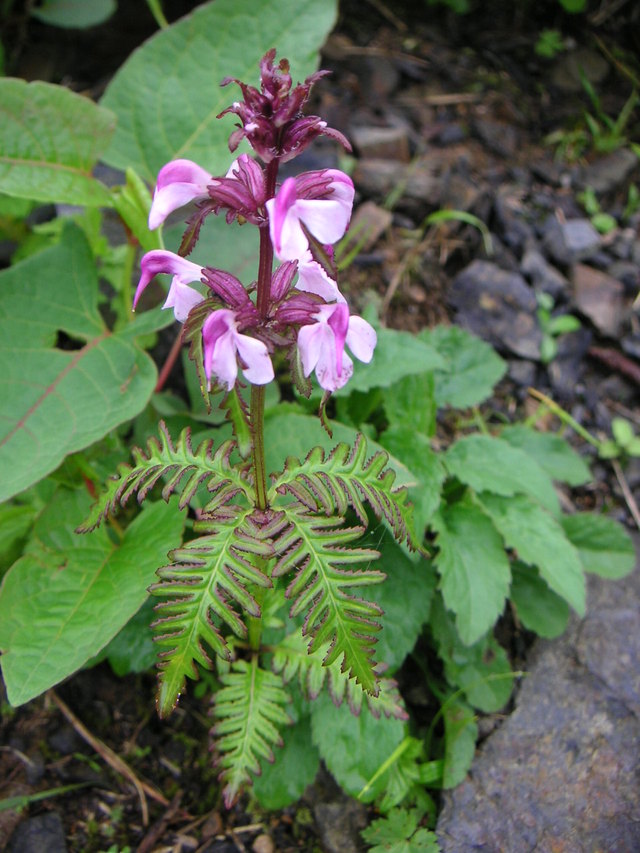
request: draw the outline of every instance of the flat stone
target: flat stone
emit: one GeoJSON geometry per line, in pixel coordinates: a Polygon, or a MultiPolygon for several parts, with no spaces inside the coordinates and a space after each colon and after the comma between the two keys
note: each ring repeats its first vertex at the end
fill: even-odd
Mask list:
{"type": "Polygon", "coordinates": [[[408,163],[410,159],[410,152],[408,135],[405,127],[385,127],[355,126],[350,129],[350,139],[359,155],[365,158],[379,158],[408,163]]]}
{"type": "Polygon", "coordinates": [[[444,794],[442,810],[437,827],[442,853],[513,853],[526,850],[538,853],[593,853],[599,851],[634,853],[640,849],[640,794],[636,775],[640,760],[640,644],[637,627],[640,616],[640,571],[616,583],[589,576],[588,587],[589,612],[582,622],[574,617],[565,636],[555,641],[538,641],[528,665],[529,672],[516,699],[516,709],[481,748],[465,781],[457,788],[444,794]]]}
{"type": "Polygon", "coordinates": [[[521,357],[537,359],[540,353],[541,334],[536,317],[537,304],[534,293],[519,273],[506,271],[490,261],[475,260],[453,280],[450,292],[450,302],[457,310],[457,322],[501,350],[506,350],[521,357]]]}
{"type": "Polygon", "coordinates": [[[581,47],[571,52],[560,54],[557,59],[552,74],[553,85],[565,93],[585,93],[581,75],[585,76],[589,82],[595,85],[602,83],[609,73],[610,67],[608,61],[598,52],[585,47],[581,47]]]}
{"type": "Polygon", "coordinates": [[[591,320],[598,331],[607,336],[615,337],[619,335],[625,316],[624,285],[619,281],[606,273],[584,264],[575,264],[572,270],[572,280],[573,300],[577,309],[591,320]]]}
{"type": "Polygon", "coordinates": [[[554,216],[549,216],[544,225],[543,243],[553,260],[562,265],[569,266],[574,263],[588,258],[598,251],[602,243],[601,237],[588,219],[572,219],[561,222],[554,216]]]}

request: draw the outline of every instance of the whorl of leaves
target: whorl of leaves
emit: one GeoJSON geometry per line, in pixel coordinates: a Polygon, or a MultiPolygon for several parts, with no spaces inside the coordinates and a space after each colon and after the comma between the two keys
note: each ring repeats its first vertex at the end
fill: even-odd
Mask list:
{"type": "Polygon", "coordinates": [[[175,446],[162,420],[159,425],[160,438],[151,437],[147,444],[146,452],[137,448],[132,449],[133,465],[121,463],[115,475],[107,480],[104,490],[92,508],[89,516],[76,531],[82,533],[91,531],[120,506],[124,506],[132,495],[136,493],[139,504],[143,501],[149,492],[162,478],[166,478],[161,493],[165,502],[181,487],[178,505],[182,509],[188,504],[201,484],[205,482],[212,497],[206,509],[211,513],[225,505],[241,491],[250,501],[252,492],[250,487],[239,471],[230,464],[229,457],[235,445],[231,440],[224,442],[213,454],[213,441],[209,439],[202,441],[195,452],[192,448],[189,428],[184,429],[175,446]]]}

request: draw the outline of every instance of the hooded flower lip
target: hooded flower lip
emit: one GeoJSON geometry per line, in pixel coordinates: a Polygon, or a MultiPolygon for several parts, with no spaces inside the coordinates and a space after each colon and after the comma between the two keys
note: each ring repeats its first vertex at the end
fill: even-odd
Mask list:
{"type": "Polygon", "coordinates": [[[333,392],[344,386],[353,373],[353,363],[350,357],[344,352],[345,344],[358,359],[366,363],[371,361],[377,338],[374,328],[360,317],[350,316],[346,303],[341,302],[331,305],[321,305],[313,316],[315,323],[302,326],[298,334],[298,344],[304,375],[309,376],[314,369],[320,386],[327,391],[333,392]]]}
{"type": "Polygon", "coordinates": [[[328,302],[344,302],[345,300],[339,290],[336,282],[326,272],[322,265],[313,259],[310,251],[306,251],[298,261],[297,267],[298,277],[296,288],[301,291],[318,295],[328,302]]]}
{"type": "Polygon", "coordinates": [[[341,171],[328,169],[317,172],[306,173],[295,178],[286,179],[276,196],[266,202],[269,219],[270,234],[276,255],[281,260],[300,260],[310,248],[304,228],[322,244],[333,244],[345,234],[350,219],[354,195],[354,188],[351,179],[341,171]]]}
{"type": "Polygon", "coordinates": [[[274,377],[273,367],[266,346],[263,342],[238,332],[238,318],[236,312],[229,309],[218,309],[207,317],[202,330],[204,349],[204,365],[206,376],[210,383],[214,377],[230,391],[236,383],[239,357],[242,370],[247,380],[253,384],[262,385],[269,383],[274,377]]]}
{"type": "Polygon", "coordinates": [[[189,283],[203,280],[203,268],[196,264],[169,251],[163,250],[154,250],[145,254],[141,261],[141,275],[133,301],[134,310],[144,290],[155,275],[162,273],[168,274],[173,276],[168,296],[162,308],[173,307],[175,318],[180,322],[184,322],[192,308],[204,298],[198,291],[189,287],[189,283]]]}
{"type": "Polygon", "coordinates": [[[194,200],[208,197],[208,186],[215,180],[208,172],[192,161],[185,159],[179,159],[167,163],[159,172],[148,221],[149,229],[152,230],[160,226],[166,219],[170,213],[194,200]]]}

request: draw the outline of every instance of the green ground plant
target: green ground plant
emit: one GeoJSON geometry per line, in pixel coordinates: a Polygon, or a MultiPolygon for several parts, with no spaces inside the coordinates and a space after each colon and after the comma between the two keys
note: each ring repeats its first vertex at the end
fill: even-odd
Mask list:
{"type": "MultiPolygon", "coordinates": [[[[299,79],[313,71],[320,46],[336,20],[334,3],[276,1],[253,34],[245,32],[251,0],[217,0],[156,35],[132,56],[114,79],[99,106],[60,87],[2,78],[0,191],[13,202],[75,204],[86,212],[48,227],[0,277],[0,381],[7,414],[0,431],[0,557],[4,574],[0,595],[0,662],[10,704],[25,704],[83,667],[107,660],[118,674],[147,670],[159,659],[159,708],[168,714],[190,681],[206,671],[205,687],[215,698],[215,743],[227,804],[249,785],[262,807],[277,810],[299,798],[323,761],[345,791],[391,815],[366,840],[387,845],[390,831],[412,849],[435,849],[432,834],[419,824],[436,818],[432,792],[459,784],[471,764],[478,732],[477,715],[503,709],[519,676],[493,634],[497,622],[511,610],[526,629],[548,638],[563,632],[571,609],[584,614],[586,572],[621,578],[633,568],[633,546],[622,528],[604,515],[563,513],[556,489],[583,485],[591,478],[587,465],[562,436],[481,416],[506,365],[491,347],[457,327],[441,326],[414,334],[378,326],[373,310],[366,317],[378,332],[374,362],[356,367],[352,379],[328,401],[318,388],[271,382],[259,400],[263,427],[264,494],[247,460],[256,444],[254,390],[208,391],[198,333],[204,319],[196,305],[185,324],[191,359],[185,354],[185,394],[166,389],[147,350],[173,317],[157,307],[131,315],[132,273],[139,245],[147,254],[160,251],[160,238],[147,228],[152,186],[162,165],[175,157],[198,157],[213,174],[226,174],[229,123],[213,121],[230,100],[210,82],[247,71],[276,43],[299,79]],[[427,725],[411,717],[396,684],[408,659],[441,709],[427,725]],[[128,238],[114,249],[102,239],[102,211],[116,212],[128,238]],[[91,172],[98,159],[126,171],[122,186],[109,190],[91,172]],[[352,594],[355,586],[366,587],[367,602],[352,594]],[[162,110],[170,98],[178,115],[162,110]]],[[[211,219],[204,224],[193,259],[210,256],[239,277],[257,266],[263,250],[247,227],[211,219]]],[[[166,227],[165,242],[177,249],[181,238],[166,227]]],[[[283,358],[274,368],[283,377],[288,366],[283,358]]]]}

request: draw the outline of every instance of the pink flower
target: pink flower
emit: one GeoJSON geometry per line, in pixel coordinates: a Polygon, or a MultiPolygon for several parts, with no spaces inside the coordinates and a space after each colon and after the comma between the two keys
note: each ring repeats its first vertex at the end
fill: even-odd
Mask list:
{"type": "Polygon", "coordinates": [[[303,226],[322,244],[333,244],[344,235],[351,215],[354,195],[353,183],[347,175],[337,170],[321,170],[286,179],[277,195],[266,202],[269,218],[270,234],[276,255],[281,260],[299,260],[310,247],[303,226]]]}
{"type": "Polygon", "coordinates": [[[343,301],[334,304],[320,306],[313,316],[316,322],[302,327],[298,334],[298,344],[304,375],[308,377],[314,369],[321,388],[332,392],[344,386],[353,373],[353,361],[344,351],[345,343],[356,358],[366,363],[371,361],[377,338],[374,328],[359,316],[349,316],[348,306],[343,301]]]}
{"type": "Polygon", "coordinates": [[[318,295],[328,302],[345,302],[344,298],[338,289],[337,284],[326,272],[322,265],[313,259],[310,251],[306,251],[298,261],[297,271],[299,276],[295,287],[301,291],[318,295]]]}
{"type": "Polygon", "coordinates": [[[198,291],[188,286],[192,282],[200,281],[203,277],[203,268],[196,264],[169,251],[163,250],[154,250],[145,254],[141,261],[141,267],[142,273],[135,294],[133,304],[134,311],[143,291],[155,275],[165,273],[173,276],[167,299],[162,308],[173,307],[176,320],[184,322],[192,308],[204,298],[198,291]]]}
{"type": "Polygon", "coordinates": [[[170,213],[193,200],[208,197],[207,187],[213,182],[212,176],[194,162],[184,159],[179,159],[168,163],[159,171],[148,222],[149,228],[153,230],[163,223],[170,213]]]}
{"type": "Polygon", "coordinates": [[[220,309],[213,312],[205,321],[202,331],[204,347],[204,365],[207,378],[210,383],[214,376],[230,391],[234,386],[237,376],[239,356],[244,375],[251,384],[261,385],[269,383],[274,377],[273,367],[265,344],[252,337],[238,333],[237,313],[229,309],[220,309]]]}

